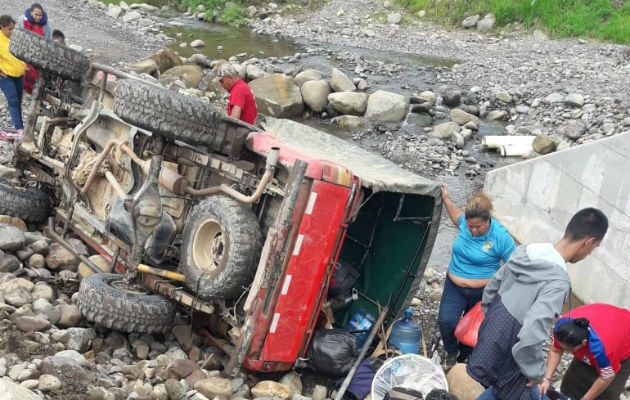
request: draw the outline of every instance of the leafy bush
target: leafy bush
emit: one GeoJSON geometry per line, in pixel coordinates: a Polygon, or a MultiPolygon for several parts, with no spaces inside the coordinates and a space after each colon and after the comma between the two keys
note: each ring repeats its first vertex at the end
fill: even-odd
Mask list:
{"type": "Polygon", "coordinates": [[[241,7],[237,5],[233,6],[225,9],[220,17],[220,21],[227,24],[239,26],[244,24],[243,11],[241,7]]]}

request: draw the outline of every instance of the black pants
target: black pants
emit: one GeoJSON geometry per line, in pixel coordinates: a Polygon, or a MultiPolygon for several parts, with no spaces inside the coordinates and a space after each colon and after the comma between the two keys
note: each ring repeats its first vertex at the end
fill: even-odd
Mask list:
{"type": "MultiPolygon", "coordinates": [[[[566,372],[562,381],[561,388],[561,392],[566,395],[579,399],[588,391],[599,375],[596,368],[574,358],[566,372]]],[[[625,384],[630,374],[630,358],[621,362],[621,367],[612,382],[595,400],[619,400],[620,396],[624,389],[625,384]]]]}

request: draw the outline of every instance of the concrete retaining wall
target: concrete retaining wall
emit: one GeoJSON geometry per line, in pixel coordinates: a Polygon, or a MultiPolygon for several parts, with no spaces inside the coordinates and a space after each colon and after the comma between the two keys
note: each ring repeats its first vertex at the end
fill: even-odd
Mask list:
{"type": "Polygon", "coordinates": [[[574,294],[586,303],[604,302],[630,308],[630,132],[497,169],[486,174],[485,191],[492,197],[497,219],[508,228],[517,241],[522,243],[555,242],[562,237],[566,225],[573,214],[581,208],[592,206],[601,209],[609,219],[609,230],[600,247],[584,260],[576,264],[568,264],[574,294]]]}

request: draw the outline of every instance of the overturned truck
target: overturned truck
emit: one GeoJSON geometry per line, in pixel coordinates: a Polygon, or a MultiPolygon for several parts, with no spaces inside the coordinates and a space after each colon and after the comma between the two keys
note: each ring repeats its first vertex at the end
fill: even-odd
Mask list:
{"type": "Polygon", "coordinates": [[[78,237],[110,263],[105,271],[84,256],[78,255],[94,273],[82,279],[77,302],[86,320],[121,332],[168,332],[177,307],[192,316],[208,341],[230,353],[229,373],[236,373],[241,366],[255,371],[282,371],[308,356],[308,344],[326,309],[336,305],[327,322],[342,327],[358,309],[378,315],[380,305],[387,306],[386,321],[392,322],[418,286],[435,239],[441,211],[440,186],[338,138],[294,122],[267,118],[262,129],[222,115],[211,106],[104,65],[92,64],[78,52],[25,31],[15,31],[9,51],[36,67],[41,73],[34,90],[23,138],[14,144],[14,165],[20,176],[12,182],[0,183],[0,190],[20,201],[0,205],[0,212],[19,216],[33,223],[47,222],[45,233],[75,254],[67,238],[78,237]],[[341,291],[329,292],[334,271],[342,266],[354,276],[341,291]]]}

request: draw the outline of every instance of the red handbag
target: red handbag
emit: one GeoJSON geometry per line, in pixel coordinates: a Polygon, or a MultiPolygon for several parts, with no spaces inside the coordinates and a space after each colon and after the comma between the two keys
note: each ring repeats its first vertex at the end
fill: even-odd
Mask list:
{"type": "Polygon", "coordinates": [[[479,329],[484,317],[481,307],[481,301],[480,301],[468,311],[458,323],[455,330],[455,336],[459,342],[467,346],[475,347],[477,343],[479,329]]]}

